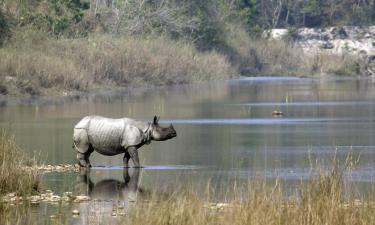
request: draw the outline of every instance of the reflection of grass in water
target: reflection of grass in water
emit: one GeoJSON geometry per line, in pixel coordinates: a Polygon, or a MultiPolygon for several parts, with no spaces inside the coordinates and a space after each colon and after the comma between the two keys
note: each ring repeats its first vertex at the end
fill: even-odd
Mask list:
{"type": "MultiPolygon", "coordinates": [[[[278,179],[274,185],[269,185],[262,179],[252,179],[245,185],[234,184],[228,185],[228,198],[219,204],[209,204],[213,201],[217,202],[215,195],[215,188],[209,185],[204,193],[198,193],[192,184],[170,192],[162,192],[155,190],[139,199],[137,203],[132,203],[136,207],[130,207],[123,216],[98,213],[106,210],[94,208],[95,213],[84,214],[83,210],[79,216],[80,221],[88,221],[92,224],[101,224],[111,218],[119,224],[130,224],[134,225],[145,224],[161,225],[166,224],[240,224],[283,224],[288,225],[313,224],[373,224],[375,217],[375,206],[373,196],[361,201],[354,198],[356,191],[355,187],[343,179],[344,174],[350,173],[354,160],[349,156],[343,165],[338,164],[338,159],[334,158],[330,170],[325,170],[318,166],[314,166],[315,170],[320,175],[312,175],[307,182],[302,182],[296,192],[289,197],[285,197],[282,183],[278,179]]],[[[59,216],[53,220],[50,220],[52,224],[62,224],[72,220],[59,216]]],[[[66,216],[71,216],[70,212],[66,212],[66,216]]],[[[92,202],[93,206],[97,203],[92,202]]]]}

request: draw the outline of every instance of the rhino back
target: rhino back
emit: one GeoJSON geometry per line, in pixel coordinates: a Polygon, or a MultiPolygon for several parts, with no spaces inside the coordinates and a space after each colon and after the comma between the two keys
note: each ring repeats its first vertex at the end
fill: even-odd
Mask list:
{"type": "Polygon", "coordinates": [[[88,135],[90,143],[95,150],[100,153],[106,155],[114,155],[118,154],[123,153],[123,149],[121,145],[122,136],[124,131],[124,119],[113,119],[101,117],[92,117],[89,124],[88,131],[88,135]]]}

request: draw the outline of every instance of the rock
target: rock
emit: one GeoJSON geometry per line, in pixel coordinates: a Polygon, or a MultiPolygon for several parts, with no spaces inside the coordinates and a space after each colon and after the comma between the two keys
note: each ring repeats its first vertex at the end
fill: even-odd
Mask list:
{"type": "MultiPolygon", "coordinates": [[[[296,45],[301,47],[304,52],[309,55],[326,54],[342,55],[343,54],[350,54],[354,56],[358,56],[360,52],[367,52],[368,55],[375,55],[375,26],[364,27],[348,26],[343,26],[339,27],[317,28],[301,28],[293,31],[293,35],[297,38],[294,39],[296,45]]],[[[284,29],[273,29],[267,32],[270,39],[279,40],[286,36],[289,32],[284,29]]]]}
{"type": "Polygon", "coordinates": [[[53,195],[50,197],[50,201],[53,202],[57,202],[61,200],[61,197],[57,195],[53,195]]]}
{"type": "Polygon", "coordinates": [[[334,47],[335,46],[331,43],[327,41],[328,42],[323,42],[320,47],[323,49],[333,49],[334,47]]]}
{"type": "Polygon", "coordinates": [[[55,215],[50,215],[50,219],[53,220],[54,220],[58,217],[55,215]]]}
{"type": "Polygon", "coordinates": [[[348,38],[348,35],[346,31],[343,27],[339,27],[341,28],[336,29],[332,32],[330,33],[333,33],[333,38],[341,39],[345,39],[348,38]]]}
{"type": "Polygon", "coordinates": [[[121,216],[125,216],[126,214],[126,213],[122,211],[117,213],[119,214],[117,215],[121,216]]]}
{"type": "Polygon", "coordinates": [[[91,199],[89,198],[91,197],[87,196],[81,195],[83,196],[75,196],[75,198],[73,202],[79,202],[88,201],[91,199]]]}
{"type": "Polygon", "coordinates": [[[80,213],[77,209],[73,209],[75,210],[72,210],[72,214],[75,215],[79,215],[80,213]]]}
{"type": "Polygon", "coordinates": [[[375,55],[370,55],[372,56],[368,56],[367,65],[366,63],[365,70],[367,71],[365,71],[368,76],[375,76],[375,55]]]}
{"type": "MultiPolygon", "coordinates": [[[[279,40],[286,36],[288,33],[289,32],[288,29],[273,29],[268,33],[269,38],[277,40],[279,40]]],[[[265,35],[266,37],[267,35],[267,34],[265,35]]]]}
{"type": "Polygon", "coordinates": [[[65,192],[64,191],[63,196],[70,197],[74,196],[73,195],[73,193],[71,192],[65,192]]]}
{"type": "Polygon", "coordinates": [[[205,206],[206,207],[213,210],[222,210],[230,206],[229,205],[228,203],[211,203],[205,206]]]}
{"type": "Polygon", "coordinates": [[[4,81],[7,82],[11,82],[16,80],[16,78],[11,76],[5,76],[4,81]]]}
{"type": "Polygon", "coordinates": [[[41,199],[42,200],[41,196],[37,195],[33,195],[35,196],[31,196],[28,198],[32,204],[36,204],[40,203],[41,199]]]}
{"type": "Polygon", "coordinates": [[[60,199],[65,202],[70,202],[72,199],[71,198],[67,196],[64,196],[60,199]]]}
{"type": "Polygon", "coordinates": [[[283,112],[281,111],[276,110],[272,112],[272,115],[275,116],[282,116],[283,114],[283,112]]]}

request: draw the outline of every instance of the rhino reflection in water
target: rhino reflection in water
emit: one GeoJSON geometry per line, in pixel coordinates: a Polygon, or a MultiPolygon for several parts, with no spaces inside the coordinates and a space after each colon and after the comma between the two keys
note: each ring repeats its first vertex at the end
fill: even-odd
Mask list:
{"type": "Polygon", "coordinates": [[[109,200],[134,201],[139,197],[143,196],[144,192],[139,186],[139,180],[141,169],[137,168],[133,170],[132,176],[130,176],[127,168],[124,168],[123,173],[123,182],[116,179],[105,179],[98,182],[97,183],[93,183],[90,177],[90,170],[82,170],[80,175],[77,178],[76,190],[77,194],[90,196],[92,199],[109,200]]]}
{"type": "Polygon", "coordinates": [[[74,126],[73,141],[73,146],[77,152],[77,158],[81,166],[87,167],[91,167],[89,159],[92,152],[96,151],[104,155],[111,156],[124,153],[123,163],[125,167],[128,167],[129,158],[131,158],[135,167],[140,167],[138,155],[138,149],[145,144],[149,144],[152,140],[157,141],[162,141],[170,139],[177,136],[176,132],[171,123],[169,127],[161,127],[158,123],[158,119],[155,115],[153,122],[149,123],[128,118],[114,119],[97,116],[86,116],[74,126]]]}

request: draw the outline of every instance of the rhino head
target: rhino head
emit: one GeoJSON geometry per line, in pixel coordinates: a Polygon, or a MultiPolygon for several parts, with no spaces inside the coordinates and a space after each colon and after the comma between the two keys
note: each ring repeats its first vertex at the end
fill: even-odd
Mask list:
{"type": "Polygon", "coordinates": [[[177,134],[172,124],[171,124],[167,127],[161,127],[158,122],[160,118],[161,117],[157,118],[155,115],[154,117],[152,125],[151,123],[152,130],[151,135],[151,139],[157,141],[162,141],[167,140],[173,138],[177,136],[177,134]]]}

